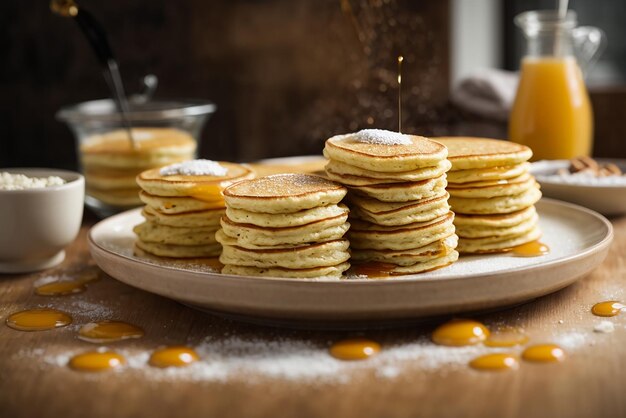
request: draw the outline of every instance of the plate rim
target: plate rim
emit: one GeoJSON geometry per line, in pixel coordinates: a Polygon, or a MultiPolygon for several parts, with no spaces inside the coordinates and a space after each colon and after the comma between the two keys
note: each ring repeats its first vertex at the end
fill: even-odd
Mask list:
{"type": "Polygon", "coordinates": [[[344,279],[330,278],[283,278],[267,276],[252,276],[232,275],[213,272],[196,271],[174,266],[163,266],[117,253],[98,244],[93,236],[95,229],[106,222],[113,222],[115,218],[127,216],[132,212],[139,212],[141,208],[132,209],[112,216],[98,222],[91,227],[87,236],[90,252],[96,251],[103,252],[110,256],[118,257],[133,264],[139,264],[144,268],[162,270],[171,270],[196,275],[248,282],[254,279],[259,285],[263,283],[272,284],[288,284],[292,286],[344,286],[348,283],[353,286],[380,286],[399,285],[403,283],[442,281],[451,282],[459,280],[467,280],[479,276],[484,278],[509,273],[518,273],[525,270],[533,271],[539,268],[547,268],[565,264],[574,260],[595,254],[611,244],[614,236],[614,228],[608,219],[597,212],[579,205],[551,198],[542,198],[540,202],[550,205],[563,206],[575,211],[582,212],[601,222],[606,227],[606,232],[602,239],[589,247],[570,255],[530,266],[519,266],[483,273],[475,273],[468,276],[444,275],[429,279],[425,279],[419,274],[388,277],[383,280],[374,280],[370,278],[352,278],[348,280],[344,279]]]}

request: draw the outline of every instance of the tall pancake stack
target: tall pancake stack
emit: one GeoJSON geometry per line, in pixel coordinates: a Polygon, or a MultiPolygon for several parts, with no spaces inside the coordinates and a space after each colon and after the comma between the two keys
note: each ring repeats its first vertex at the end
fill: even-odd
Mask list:
{"type": "Polygon", "coordinates": [[[446,173],[450,168],[445,147],[438,143],[421,137],[374,129],[366,129],[353,134],[335,136],[327,140],[324,153],[329,162],[326,167],[328,177],[348,187],[351,224],[349,235],[353,262],[384,265],[386,273],[396,275],[423,272],[448,265],[457,260],[458,254],[455,250],[457,240],[453,223],[454,214],[450,211],[446,189],[446,173]]]}
{"type": "Polygon", "coordinates": [[[527,161],[532,155],[530,148],[507,141],[477,138],[452,137],[435,139],[448,147],[452,168],[448,175],[448,191],[451,197],[449,201],[455,214],[455,225],[459,239],[458,250],[462,253],[479,253],[500,252],[538,239],[542,234],[538,226],[538,217],[534,205],[541,197],[538,183],[528,171],[529,165],[527,161]]]}
{"type": "Polygon", "coordinates": [[[220,261],[225,265],[221,273],[245,275],[266,275],[276,277],[304,278],[317,277],[338,277],[351,266],[348,262],[350,257],[348,240],[343,237],[350,226],[347,221],[349,210],[339,203],[348,191],[342,186],[320,176],[302,174],[278,174],[238,183],[224,190],[226,213],[221,220],[222,229],[217,232],[216,238],[224,246],[220,261]]]}
{"type": "Polygon", "coordinates": [[[145,171],[137,176],[137,182],[141,188],[140,198],[146,204],[142,213],[146,221],[136,226],[134,230],[138,237],[136,244],[138,248],[148,253],[159,256],[179,258],[214,257],[221,253],[221,247],[214,236],[219,226],[220,219],[225,212],[225,207],[222,190],[235,182],[253,177],[251,170],[247,166],[232,163],[203,160],[194,160],[145,171]]]}

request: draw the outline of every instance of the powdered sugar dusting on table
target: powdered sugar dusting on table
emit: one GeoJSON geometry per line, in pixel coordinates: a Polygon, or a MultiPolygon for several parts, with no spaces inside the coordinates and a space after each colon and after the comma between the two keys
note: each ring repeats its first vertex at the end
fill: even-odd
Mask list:
{"type": "MultiPolygon", "coordinates": [[[[107,347],[100,347],[100,350],[113,350],[125,356],[128,365],[117,372],[130,371],[143,374],[151,380],[164,381],[178,380],[215,382],[242,381],[252,383],[270,379],[277,379],[304,383],[347,384],[361,376],[374,376],[380,379],[395,379],[406,373],[432,372],[445,373],[461,370],[472,373],[468,366],[469,361],[478,356],[490,353],[503,352],[521,353],[524,347],[500,349],[487,347],[482,344],[462,347],[450,347],[435,345],[427,336],[419,336],[414,339],[390,345],[383,344],[383,349],[377,356],[361,361],[344,361],[333,358],[328,351],[330,341],[326,344],[302,339],[276,336],[258,337],[248,337],[236,335],[208,336],[193,348],[198,352],[201,360],[186,367],[161,369],[148,366],[151,349],[107,347]]],[[[560,345],[570,354],[587,345],[595,345],[593,330],[580,331],[566,331],[552,336],[551,341],[560,345]]],[[[65,367],[72,356],[78,354],[76,350],[49,356],[39,349],[20,351],[20,357],[43,357],[43,364],[50,366],[65,367]]]]}
{"type": "Polygon", "coordinates": [[[412,143],[411,137],[397,132],[379,129],[364,129],[357,132],[349,137],[356,141],[363,143],[385,145],[411,145],[412,143]]]}
{"type": "Polygon", "coordinates": [[[217,162],[215,161],[203,159],[197,159],[169,165],[161,168],[159,172],[161,176],[182,175],[207,175],[211,176],[222,177],[227,174],[228,170],[217,162]]]}

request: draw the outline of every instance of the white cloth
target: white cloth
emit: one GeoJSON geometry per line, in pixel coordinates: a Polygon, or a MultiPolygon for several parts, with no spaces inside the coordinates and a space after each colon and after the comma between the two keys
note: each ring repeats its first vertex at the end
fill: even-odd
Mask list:
{"type": "Polygon", "coordinates": [[[519,78],[518,73],[495,69],[482,69],[462,79],[453,89],[451,97],[451,101],[460,108],[466,111],[483,117],[489,119],[500,121],[507,121],[515,98],[519,78]]]}

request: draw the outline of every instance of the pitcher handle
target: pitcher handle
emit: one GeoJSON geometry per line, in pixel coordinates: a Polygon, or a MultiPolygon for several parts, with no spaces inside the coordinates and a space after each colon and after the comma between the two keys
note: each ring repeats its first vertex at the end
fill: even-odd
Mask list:
{"type": "Polygon", "coordinates": [[[573,41],[574,45],[575,53],[577,60],[584,76],[586,76],[588,72],[593,66],[606,48],[607,40],[605,32],[597,27],[587,26],[581,26],[572,30],[573,41]]]}

